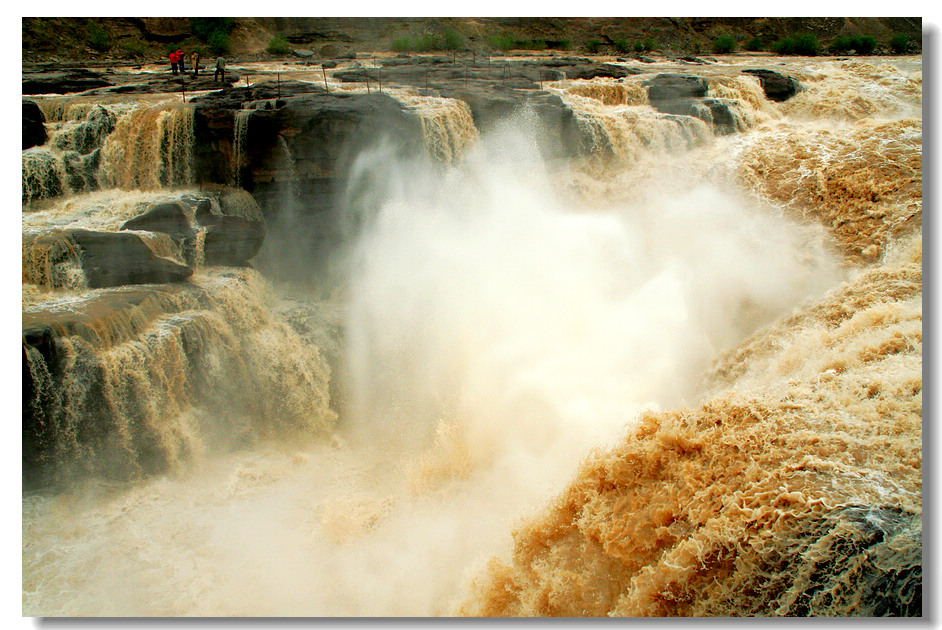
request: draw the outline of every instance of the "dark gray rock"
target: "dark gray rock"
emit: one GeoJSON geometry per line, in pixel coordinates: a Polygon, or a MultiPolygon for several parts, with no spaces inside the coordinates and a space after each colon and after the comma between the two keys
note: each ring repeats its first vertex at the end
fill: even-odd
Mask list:
{"type": "Polygon", "coordinates": [[[455,84],[477,82],[509,84],[513,81],[513,86],[537,89],[541,82],[569,79],[620,78],[644,72],[640,69],[611,64],[588,63],[576,64],[570,59],[563,59],[540,61],[514,61],[477,59],[473,62],[434,57],[421,59],[421,64],[411,59],[390,59],[383,62],[382,67],[358,68],[335,73],[334,77],[343,82],[398,84],[439,89],[451,89],[455,84]]]}
{"type": "Polygon", "coordinates": [[[622,78],[633,75],[642,74],[645,72],[638,68],[627,67],[610,64],[594,64],[586,66],[577,66],[561,68],[568,79],[583,79],[585,80],[597,78],[622,78]]]}
{"type": "Polygon", "coordinates": [[[801,88],[800,83],[791,77],[782,75],[774,71],[763,69],[746,69],[741,72],[758,77],[762,88],[768,98],[773,101],[782,102],[794,96],[801,88]]]}
{"type": "Polygon", "coordinates": [[[693,98],[706,96],[708,89],[708,83],[704,78],[690,75],[670,74],[659,74],[643,83],[647,89],[649,99],[653,104],[659,101],[667,101],[684,98],[693,98]]]}
{"type": "Polygon", "coordinates": [[[200,217],[207,221],[203,247],[204,263],[210,265],[244,266],[259,252],[266,235],[266,222],[255,199],[243,191],[233,191],[219,198],[219,214],[214,214],[207,218],[204,211],[200,217]]]}
{"type": "Polygon", "coordinates": [[[193,270],[189,267],[155,252],[150,242],[139,233],[131,232],[102,232],[86,230],[71,230],[70,237],[81,250],[80,260],[89,286],[93,288],[118,286],[119,285],[180,282],[193,275],[193,270]]]}
{"type": "Polygon", "coordinates": [[[226,215],[217,218],[214,224],[207,228],[204,243],[204,260],[207,265],[243,266],[258,253],[264,241],[266,232],[264,220],[254,221],[240,217],[226,215]]]}
{"type": "Polygon", "coordinates": [[[23,74],[22,85],[22,94],[62,94],[78,92],[113,85],[111,81],[107,79],[100,73],[80,68],[65,69],[49,71],[27,72],[23,74]]]}
{"type": "Polygon", "coordinates": [[[179,241],[186,239],[192,239],[195,235],[188,213],[180,201],[155,204],[151,206],[142,214],[125,222],[119,229],[124,230],[140,230],[164,233],[179,241]]]}
{"type": "Polygon", "coordinates": [[[211,70],[204,71],[195,77],[191,74],[173,75],[168,72],[166,76],[141,82],[128,83],[86,90],[89,95],[140,94],[155,94],[176,93],[182,95],[186,94],[188,99],[191,92],[223,89],[238,84],[244,76],[226,69],[224,80],[216,80],[211,70]]]}
{"type": "Polygon", "coordinates": [[[34,146],[39,146],[44,144],[47,140],[47,136],[44,124],[45,120],[41,110],[35,102],[23,98],[22,103],[22,149],[25,150],[34,146]]]}
{"type": "Polygon", "coordinates": [[[739,131],[734,110],[735,106],[727,100],[715,98],[683,98],[664,101],[658,101],[656,107],[661,113],[697,117],[712,126],[714,133],[720,135],[727,135],[739,131]]]}
{"type": "Polygon", "coordinates": [[[705,98],[700,101],[709,111],[711,116],[711,123],[716,134],[723,135],[727,135],[739,131],[736,117],[734,113],[735,105],[726,99],[712,98],[705,98]]]}
{"type": "Polygon", "coordinates": [[[705,97],[708,91],[708,83],[704,78],[688,75],[660,74],[643,84],[647,87],[650,104],[659,112],[672,115],[694,116],[709,124],[717,135],[726,135],[739,131],[738,118],[735,113],[735,105],[726,99],[705,97]]]}

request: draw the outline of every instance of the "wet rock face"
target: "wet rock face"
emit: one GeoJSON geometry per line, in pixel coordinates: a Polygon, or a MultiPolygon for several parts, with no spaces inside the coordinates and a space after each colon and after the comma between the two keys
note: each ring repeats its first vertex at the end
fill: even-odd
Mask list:
{"type": "Polygon", "coordinates": [[[207,231],[203,243],[203,260],[206,265],[223,265],[237,267],[247,265],[249,260],[255,257],[265,240],[266,228],[264,217],[252,198],[247,195],[222,197],[220,205],[222,214],[209,213],[204,205],[202,214],[198,208],[195,217],[207,231]]]}
{"type": "Polygon", "coordinates": [[[709,86],[707,80],[701,77],[688,75],[660,74],[644,83],[648,91],[648,98],[651,105],[661,113],[696,117],[710,125],[716,134],[723,135],[734,133],[739,130],[736,122],[735,105],[726,99],[707,97],[709,86]]]}
{"type": "Polygon", "coordinates": [[[800,83],[791,77],[782,75],[776,72],[765,69],[746,69],[741,72],[746,74],[750,74],[759,78],[763,90],[768,98],[773,101],[782,102],[794,96],[801,88],[800,83]]]}
{"type": "Polygon", "coordinates": [[[656,108],[663,113],[682,116],[691,116],[702,120],[711,126],[717,135],[727,135],[738,131],[734,112],[735,106],[725,99],[711,98],[679,98],[657,102],[656,108]]]}
{"type": "Polygon", "coordinates": [[[77,285],[95,288],[129,285],[177,283],[186,280],[202,265],[245,267],[261,248],[266,235],[266,223],[257,204],[249,194],[243,191],[231,190],[204,194],[185,194],[175,201],[161,202],[142,207],[142,213],[114,228],[85,229],[80,222],[25,237],[23,247],[24,281],[50,289],[77,285]]]}
{"type": "MultiPolygon", "coordinates": [[[[163,376],[162,370],[185,368],[189,391],[200,389],[200,400],[214,402],[219,383],[203,386],[198,372],[203,362],[216,360],[208,345],[217,336],[241,334],[217,323],[210,293],[192,277],[198,267],[212,265],[206,272],[236,290],[258,272],[243,268],[261,247],[266,231],[264,218],[253,198],[243,190],[224,189],[202,193],[184,192],[173,200],[139,205],[140,213],[119,225],[104,220],[88,230],[83,209],[72,222],[63,214],[58,216],[56,226],[45,230],[33,224],[23,243],[23,279],[33,290],[67,288],[66,299],[40,299],[24,308],[22,324],[23,366],[23,453],[24,483],[42,485],[55,482],[62,467],[112,476],[164,471],[175,458],[186,457],[187,443],[162,442],[154,420],[172,422],[181,412],[170,404],[160,386],[176,397],[181,378],[163,376]],[[112,370],[109,356],[99,351],[113,348],[124,364],[112,370]],[[137,380],[124,378],[129,369],[158,377],[148,386],[149,375],[137,380]],[[156,396],[157,404],[147,403],[143,394],[156,396]],[[153,332],[160,321],[160,333],[153,332]]],[[[224,401],[235,400],[246,379],[221,397],[224,401]]],[[[236,356],[234,366],[252,365],[236,356]]]]}
{"type": "Polygon", "coordinates": [[[194,232],[193,228],[182,203],[178,202],[157,203],[142,214],[126,222],[121,226],[120,230],[141,230],[165,233],[179,240],[190,239],[194,237],[194,232]]]}
{"type": "Polygon", "coordinates": [[[423,145],[421,124],[417,115],[386,94],[356,94],[329,92],[316,85],[286,82],[277,87],[271,84],[225,90],[194,99],[195,170],[204,182],[229,183],[236,179],[241,187],[253,194],[266,214],[284,193],[283,188],[289,184],[296,189],[297,195],[320,207],[342,183],[357,154],[367,147],[384,140],[406,153],[420,151],[423,145]],[[235,142],[237,128],[243,135],[235,142]]]}
{"type": "Polygon", "coordinates": [[[478,85],[464,86],[460,85],[441,90],[441,96],[461,100],[468,104],[476,127],[483,133],[498,122],[524,107],[533,112],[553,142],[541,142],[541,150],[548,158],[569,157],[589,150],[591,139],[584,127],[580,125],[572,109],[564,103],[560,96],[545,91],[528,89],[506,84],[478,85]]]}
{"type": "Polygon", "coordinates": [[[653,78],[644,82],[644,86],[647,88],[649,101],[654,105],[683,98],[697,98],[706,97],[708,90],[708,84],[705,78],[689,75],[667,74],[658,74],[653,78]]]}
{"type": "Polygon", "coordinates": [[[89,286],[95,288],[135,284],[164,283],[181,281],[193,275],[193,269],[188,266],[161,255],[156,251],[153,242],[143,237],[141,233],[127,232],[101,232],[85,230],[73,230],[70,235],[72,240],[80,247],[82,252],[81,261],[89,286]]]}
{"type": "Polygon", "coordinates": [[[35,102],[23,99],[22,104],[22,149],[25,150],[35,146],[41,146],[46,142],[47,136],[44,125],[45,119],[39,107],[35,102]]]}

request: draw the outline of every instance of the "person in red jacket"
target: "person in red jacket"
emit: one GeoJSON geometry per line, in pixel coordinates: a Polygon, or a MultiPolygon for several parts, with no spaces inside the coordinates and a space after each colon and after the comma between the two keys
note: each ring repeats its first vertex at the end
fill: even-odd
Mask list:
{"type": "Polygon", "coordinates": [[[178,54],[175,50],[169,54],[169,59],[171,64],[172,74],[177,76],[178,72],[178,54]]]}
{"type": "Polygon", "coordinates": [[[185,73],[185,57],[182,49],[177,49],[176,53],[177,57],[178,66],[180,73],[185,73]]]}

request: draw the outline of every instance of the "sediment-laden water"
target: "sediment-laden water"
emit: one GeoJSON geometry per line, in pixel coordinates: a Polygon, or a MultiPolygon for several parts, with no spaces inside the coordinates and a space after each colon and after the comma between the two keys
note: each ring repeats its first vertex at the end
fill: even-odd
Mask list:
{"type": "MultiPolygon", "coordinates": [[[[920,59],[878,61],[788,60],[779,70],[797,78],[805,89],[784,103],[772,103],[734,61],[696,69],[710,81],[710,95],[736,105],[735,132],[717,135],[699,118],[658,114],[645,99],[644,76],[545,83],[570,108],[595,147],[589,156],[546,159],[533,112],[524,110],[481,133],[465,103],[402,88],[393,97],[419,115],[426,152],[411,157],[380,143],[357,156],[344,200],[357,199],[354,238],[336,256],[339,285],[313,294],[268,281],[259,271],[196,265],[192,279],[151,292],[128,317],[67,338],[68,381],[50,388],[41,357],[27,357],[37,398],[56,413],[47,424],[55,472],[51,483],[23,490],[23,614],[28,616],[825,615],[920,615],[922,562],[922,140],[920,59]]],[[[92,313],[98,304],[137,299],[127,287],[90,289],[60,241],[34,245],[49,228],[117,228],[146,204],[198,193],[192,169],[192,110],[167,102],[101,104],[37,98],[61,142],[24,152],[24,319],[92,313]],[[71,184],[64,166],[57,181],[31,175],[33,161],[89,154],[93,144],[100,155],[86,169],[92,190],[71,184]],[[69,120],[113,128],[89,141],[69,120]]]]}

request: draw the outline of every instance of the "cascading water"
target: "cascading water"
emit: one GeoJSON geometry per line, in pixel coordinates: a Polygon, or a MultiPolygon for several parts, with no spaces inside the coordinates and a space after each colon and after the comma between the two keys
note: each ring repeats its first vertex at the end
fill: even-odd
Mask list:
{"type": "Polygon", "coordinates": [[[193,171],[193,108],[165,102],[152,105],[142,105],[117,121],[114,131],[109,135],[102,149],[101,177],[104,186],[129,190],[155,190],[160,188],[191,185],[195,182],[193,171]]]}
{"type": "Polygon", "coordinates": [[[249,120],[253,110],[240,110],[235,113],[234,124],[233,151],[233,185],[237,187],[241,186],[241,170],[244,165],[245,157],[245,144],[249,120]]]}
{"type": "MultiPolygon", "coordinates": [[[[353,160],[337,212],[348,212],[350,242],[338,264],[344,281],[323,299],[283,291],[249,268],[208,267],[195,255],[191,280],[149,288],[86,288],[68,242],[45,229],[116,229],[146,205],[182,199],[187,213],[200,202],[191,185],[193,111],[156,104],[119,117],[102,150],[101,182],[120,189],[60,199],[24,213],[24,315],[72,326],[50,356],[41,343],[25,350],[31,389],[23,404],[50,411],[33,455],[54,458],[55,491],[23,492],[23,606],[25,615],[62,616],[681,615],[910,614],[912,584],[921,574],[921,117],[921,82],[894,67],[805,61],[796,71],[807,91],[780,105],[764,100],[756,79],[720,68],[710,79],[710,96],[738,107],[737,133],[717,136],[702,119],[658,113],[646,103],[640,77],[547,83],[597,139],[599,154],[547,161],[533,137],[532,111],[477,132],[464,102],[396,93],[420,118],[426,154],[405,157],[391,144],[365,149],[353,160]],[[859,97],[854,126],[834,124],[859,97]],[[63,373],[48,369],[52,355],[70,368],[63,373]],[[861,91],[862,77],[882,87],[861,91]]],[[[282,137],[276,163],[296,164],[282,137]]],[[[230,200],[235,215],[248,213],[249,196],[230,200]]]]}
{"type": "Polygon", "coordinates": [[[457,161],[478,137],[478,131],[474,124],[470,109],[466,103],[455,99],[432,97],[423,97],[394,91],[394,96],[401,102],[417,112],[422,125],[423,138],[429,157],[434,160],[449,164],[457,161]]]}

